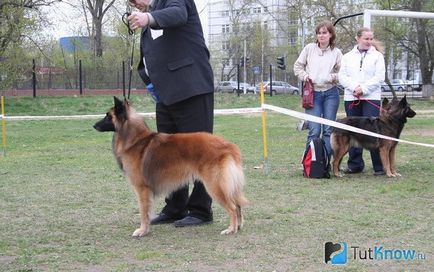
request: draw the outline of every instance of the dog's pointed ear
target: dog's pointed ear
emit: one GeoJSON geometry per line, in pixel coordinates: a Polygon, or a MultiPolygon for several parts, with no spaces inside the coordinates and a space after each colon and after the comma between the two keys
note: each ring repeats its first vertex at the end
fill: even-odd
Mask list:
{"type": "Polygon", "coordinates": [[[389,100],[386,98],[384,98],[382,102],[382,106],[383,108],[387,105],[389,104],[389,100]]]}
{"type": "Polygon", "coordinates": [[[122,101],[115,96],[113,96],[114,100],[114,103],[115,107],[121,106],[122,105],[122,101]]]}
{"type": "Polygon", "coordinates": [[[405,96],[401,99],[400,104],[402,106],[406,106],[408,104],[406,99],[406,95],[403,95],[405,96]]]}
{"type": "Polygon", "coordinates": [[[114,97],[114,112],[117,119],[122,122],[126,120],[127,119],[127,115],[125,106],[123,102],[116,97],[114,97]]]}

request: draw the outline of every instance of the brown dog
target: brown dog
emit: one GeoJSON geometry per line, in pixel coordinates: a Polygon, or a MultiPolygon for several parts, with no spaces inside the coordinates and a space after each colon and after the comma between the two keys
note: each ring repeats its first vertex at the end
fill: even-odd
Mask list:
{"type": "MultiPolygon", "coordinates": [[[[396,141],[373,137],[336,128],[334,128],[331,137],[331,144],[333,151],[333,159],[332,166],[333,174],[337,177],[343,176],[339,171],[339,166],[344,155],[348,152],[350,147],[361,147],[370,150],[379,148],[382,164],[387,176],[392,177],[401,176],[396,171],[395,156],[395,152],[398,142],[396,141]]],[[[408,118],[413,118],[416,114],[410,107],[407,102],[405,95],[399,102],[395,97],[390,104],[386,97],[383,101],[383,110],[379,117],[348,117],[338,120],[338,122],[358,128],[370,131],[376,133],[395,138],[399,138],[401,133],[408,118]]]]}
{"type": "Polygon", "coordinates": [[[162,193],[167,194],[190,182],[197,180],[201,181],[212,198],[221,204],[229,214],[231,225],[220,234],[236,233],[243,226],[243,219],[241,207],[248,203],[243,194],[244,176],[242,168],[240,150],[236,145],[227,141],[220,137],[207,133],[184,133],[172,134],[158,133],[151,131],[145,123],[143,117],[136,113],[126,100],[123,102],[114,97],[114,107],[107,113],[105,117],[94,125],[95,129],[102,132],[109,131],[114,131],[112,146],[114,154],[120,167],[134,188],[138,198],[141,222],[140,228],[134,231],[132,237],[140,237],[145,235],[149,232],[150,218],[154,196],[162,193]]]}

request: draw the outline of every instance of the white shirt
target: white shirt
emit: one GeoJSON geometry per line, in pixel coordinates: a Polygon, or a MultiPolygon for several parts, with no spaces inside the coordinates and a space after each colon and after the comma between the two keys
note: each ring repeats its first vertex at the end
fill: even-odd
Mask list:
{"type": "Polygon", "coordinates": [[[338,74],[339,82],[345,88],[344,101],[351,101],[358,100],[358,98],[353,96],[353,92],[356,87],[360,85],[364,94],[359,98],[363,99],[374,100],[381,100],[381,84],[385,78],[385,64],[383,55],[372,46],[368,51],[361,53],[356,46],[342,57],[341,68],[338,74]]]}

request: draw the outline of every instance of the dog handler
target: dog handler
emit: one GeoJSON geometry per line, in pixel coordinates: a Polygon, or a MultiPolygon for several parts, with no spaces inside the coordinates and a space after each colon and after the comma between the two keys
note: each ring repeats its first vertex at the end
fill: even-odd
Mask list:
{"type": "MultiPolygon", "coordinates": [[[[381,93],[381,83],[385,77],[385,64],[383,55],[379,43],[375,42],[373,33],[369,28],[365,28],[358,29],[356,37],[357,45],[349,52],[344,55],[342,59],[342,65],[338,75],[340,83],[344,86],[345,90],[344,97],[346,116],[369,116],[378,117],[380,113],[381,93]]],[[[365,166],[362,154],[363,149],[352,147],[349,152],[348,168],[343,172],[349,174],[362,172],[365,166]]],[[[383,167],[378,149],[370,151],[374,171],[374,175],[384,175],[383,167]]]]}
{"type": "MultiPolygon", "coordinates": [[[[130,0],[130,4],[139,10],[132,12],[128,19],[130,26],[133,30],[141,28],[141,38],[140,47],[141,57],[138,69],[139,73],[149,90],[153,84],[156,101],[156,115],[157,131],[166,133],[195,132],[203,131],[212,133],[213,129],[214,92],[213,73],[209,61],[210,54],[206,46],[198,12],[195,5],[194,0],[130,0]]],[[[195,181],[193,190],[189,198],[189,188],[186,186],[174,192],[166,198],[166,205],[158,216],[152,220],[150,224],[158,224],[173,223],[177,227],[209,223],[213,220],[211,207],[212,201],[201,182],[195,181]]]]}

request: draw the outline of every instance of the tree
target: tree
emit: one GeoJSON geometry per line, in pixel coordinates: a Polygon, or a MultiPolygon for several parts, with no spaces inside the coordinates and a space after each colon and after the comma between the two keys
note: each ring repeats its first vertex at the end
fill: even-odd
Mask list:
{"type": "Polygon", "coordinates": [[[22,71],[19,59],[23,56],[21,50],[25,38],[31,39],[30,36],[39,26],[44,21],[44,17],[42,13],[40,13],[40,7],[49,6],[61,0],[2,0],[0,3],[0,88],[1,89],[11,86],[15,79],[19,77],[22,71]]]}
{"type": "Polygon", "coordinates": [[[115,0],[86,0],[86,7],[89,11],[92,17],[92,29],[91,36],[94,40],[94,45],[95,53],[97,57],[102,57],[103,53],[102,32],[103,21],[104,17],[109,9],[113,6],[115,0]]]}
{"type": "MultiPolygon", "coordinates": [[[[423,85],[424,95],[432,96],[432,79],[434,67],[434,20],[430,19],[398,18],[387,18],[386,24],[383,24],[385,33],[391,37],[386,44],[386,56],[393,52],[397,53],[401,52],[401,54],[391,56],[392,59],[399,59],[403,57],[407,60],[406,66],[408,72],[406,76],[407,79],[415,79],[416,67],[420,70],[421,81],[423,85]]],[[[434,3],[430,0],[406,0],[402,1],[392,0],[387,1],[377,1],[381,8],[393,10],[408,10],[417,12],[426,11],[432,11],[434,8],[434,3]]]]}
{"type": "MultiPolygon", "coordinates": [[[[412,19],[415,23],[416,27],[417,39],[417,50],[420,62],[420,67],[422,79],[422,84],[432,84],[432,80],[434,65],[434,31],[432,31],[434,24],[433,20],[421,19],[412,19]]],[[[431,11],[434,6],[433,2],[429,0],[422,1],[418,0],[412,0],[411,3],[411,10],[416,11],[421,11],[425,8],[431,8],[431,11]]]]}

